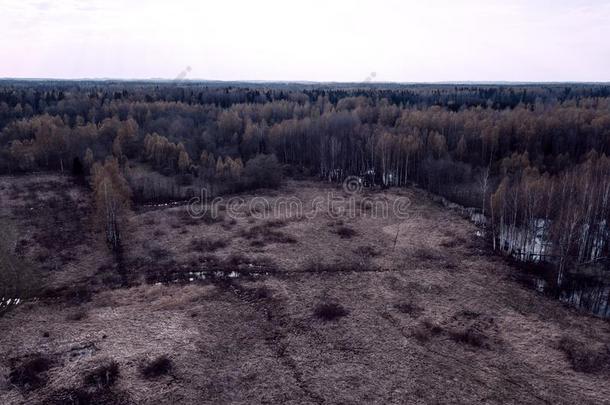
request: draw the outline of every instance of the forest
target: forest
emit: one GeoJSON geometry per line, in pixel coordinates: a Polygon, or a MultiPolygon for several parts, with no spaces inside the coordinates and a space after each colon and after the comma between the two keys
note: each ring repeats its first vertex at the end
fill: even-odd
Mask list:
{"type": "Polygon", "coordinates": [[[485,217],[487,236],[495,249],[526,262],[549,262],[559,270],[559,283],[564,270],[594,263],[604,263],[610,250],[610,86],[593,84],[451,85],[242,83],[219,82],[24,81],[8,80],[0,82],[0,173],[14,175],[43,171],[71,173],[90,184],[111,248],[120,249],[120,216],[130,205],[181,200],[193,196],[203,187],[215,195],[278,185],[281,175],[294,178],[315,178],[338,183],[348,176],[359,176],[367,186],[381,188],[418,186],[467,207],[474,207],[485,217]]]}

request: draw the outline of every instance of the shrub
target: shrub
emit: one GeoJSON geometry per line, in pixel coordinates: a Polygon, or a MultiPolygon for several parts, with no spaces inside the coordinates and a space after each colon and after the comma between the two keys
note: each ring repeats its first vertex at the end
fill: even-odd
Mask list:
{"type": "Polygon", "coordinates": [[[84,380],[85,384],[98,387],[109,387],[113,385],[117,380],[119,376],[119,366],[117,362],[113,360],[110,360],[92,370],[85,375],[84,380]]]}
{"type": "Polygon", "coordinates": [[[248,240],[252,240],[251,244],[252,246],[261,247],[271,243],[286,244],[294,244],[298,242],[295,238],[276,229],[286,225],[286,220],[272,220],[260,225],[254,226],[246,230],[241,231],[240,236],[248,240]]]}
{"type": "Polygon", "coordinates": [[[267,245],[265,241],[259,240],[255,240],[251,242],[250,241],[250,246],[254,247],[259,248],[263,247],[267,245]]]}
{"type": "Polygon", "coordinates": [[[269,288],[265,286],[263,286],[255,289],[253,294],[253,298],[257,300],[265,300],[269,299],[273,297],[273,291],[269,288]]]}
{"type": "Polygon", "coordinates": [[[346,226],[340,226],[340,227],[336,229],[335,233],[344,239],[349,239],[357,235],[356,231],[350,227],[346,226]]]}
{"type": "Polygon", "coordinates": [[[228,244],[227,240],[223,240],[217,239],[219,240],[201,239],[195,239],[191,241],[191,248],[196,251],[203,252],[213,252],[220,249],[225,248],[228,244]]]}
{"type": "Polygon", "coordinates": [[[444,247],[445,248],[453,248],[459,245],[459,242],[455,239],[447,239],[449,240],[445,240],[441,241],[440,246],[444,247]]]}
{"type": "Polygon", "coordinates": [[[435,261],[440,259],[439,255],[435,252],[433,251],[429,248],[418,248],[414,253],[413,255],[417,258],[426,261],[435,261]]]}
{"type": "Polygon", "coordinates": [[[195,217],[187,210],[181,210],[175,212],[176,217],[179,219],[181,224],[188,225],[197,225],[199,222],[199,218],[195,217]]]}
{"type": "Polygon", "coordinates": [[[361,256],[371,258],[378,257],[381,255],[381,251],[377,248],[374,246],[361,246],[353,250],[354,252],[355,253],[361,256]]]}
{"type": "Polygon", "coordinates": [[[419,324],[416,327],[413,334],[416,339],[421,343],[427,342],[431,337],[436,336],[442,333],[442,328],[428,320],[424,320],[419,324]]]}
{"type": "Polygon", "coordinates": [[[468,328],[464,330],[451,331],[449,334],[450,338],[456,342],[461,343],[467,344],[474,347],[487,347],[487,337],[481,332],[471,328],[468,328]]]}
{"type": "Polygon", "coordinates": [[[314,311],[314,315],[318,318],[325,321],[333,321],[346,316],[349,314],[349,311],[347,310],[341,305],[337,303],[328,302],[326,303],[321,303],[317,305],[314,311]]]}
{"type": "MultiPolygon", "coordinates": [[[[68,286],[56,287],[48,287],[42,290],[41,291],[39,296],[45,298],[58,299],[70,305],[79,305],[91,301],[93,294],[93,289],[86,285],[76,285],[73,287],[68,286]]],[[[98,268],[98,273],[100,273],[107,268],[103,267],[98,268]]]]}
{"type": "Polygon", "coordinates": [[[159,246],[156,246],[151,249],[150,250],[149,254],[151,258],[155,261],[159,261],[168,259],[172,255],[170,251],[166,249],[159,246]]]}
{"type": "Polygon", "coordinates": [[[172,361],[165,355],[162,355],[142,365],[140,371],[143,376],[147,378],[153,378],[170,373],[173,367],[172,361]]]}
{"type": "Polygon", "coordinates": [[[233,253],[227,257],[225,263],[228,267],[230,270],[232,267],[236,267],[246,263],[250,263],[252,260],[248,258],[242,254],[238,253],[233,253]]]}
{"type": "Polygon", "coordinates": [[[52,360],[49,358],[40,354],[35,354],[13,367],[9,375],[9,381],[13,384],[25,390],[35,389],[45,384],[47,380],[46,372],[51,368],[52,360]]]}
{"type": "Polygon", "coordinates": [[[565,353],[572,366],[575,371],[586,373],[597,373],[604,370],[605,367],[610,372],[610,345],[596,350],[585,344],[569,337],[563,337],[559,343],[559,349],[565,353]]]}
{"type": "Polygon", "coordinates": [[[396,304],[395,307],[399,312],[406,314],[412,315],[415,317],[419,316],[423,311],[423,309],[412,302],[401,302],[403,303],[396,304]]]}
{"type": "Polygon", "coordinates": [[[144,218],[143,223],[146,225],[150,225],[150,226],[158,224],[158,220],[153,216],[148,216],[144,218]]]}
{"type": "Polygon", "coordinates": [[[77,309],[77,310],[70,313],[65,318],[69,321],[79,321],[85,319],[87,316],[87,311],[84,309],[77,309]]]}

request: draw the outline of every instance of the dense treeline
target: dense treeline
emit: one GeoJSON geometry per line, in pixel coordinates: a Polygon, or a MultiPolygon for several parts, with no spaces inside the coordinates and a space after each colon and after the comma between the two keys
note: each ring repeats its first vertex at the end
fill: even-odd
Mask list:
{"type": "Polygon", "coordinates": [[[41,170],[72,170],[101,173],[93,165],[112,157],[114,163],[105,163],[125,176],[137,201],[144,201],[185,197],[198,185],[220,192],[259,186],[283,164],[286,172],[340,181],[347,175],[360,175],[367,183],[385,186],[418,185],[462,203],[480,207],[490,218],[491,233],[497,247],[532,261],[556,257],[560,267],[595,260],[608,256],[610,117],[610,85],[522,85],[518,86],[432,85],[346,85],[202,83],[48,82],[5,82],[0,85],[0,172],[13,173],[41,170]]]}

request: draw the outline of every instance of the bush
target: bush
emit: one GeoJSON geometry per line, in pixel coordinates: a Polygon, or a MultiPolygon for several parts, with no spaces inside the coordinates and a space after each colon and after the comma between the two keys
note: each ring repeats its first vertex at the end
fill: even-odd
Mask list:
{"type": "Polygon", "coordinates": [[[165,355],[162,355],[148,362],[141,367],[140,371],[143,376],[147,378],[153,378],[170,373],[173,367],[172,361],[165,355]]]}
{"type": "Polygon", "coordinates": [[[575,339],[568,337],[563,337],[559,343],[559,349],[565,353],[572,366],[575,371],[586,373],[597,373],[605,369],[610,372],[610,346],[595,350],[585,343],[576,341],[575,339]]]}
{"type": "Polygon", "coordinates": [[[9,381],[13,384],[25,390],[35,389],[45,384],[47,380],[46,372],[51,368],[52,360],[49,358],[40,354],[35,354],[26,359],[20,364],[12,367],[12,370],[9,375],[9,381]]]}
{"type": "Polygon", "coordinates": [[[449,335],[455,342],[467,344],[474,347],[487,347],[487,337],[481,332],[471,328],[463,330],[451,331],[449,335]]]}
{"type": "Polygon", "coordinates": [[[119,367],[117,361],[111,360],[97,367],[85,375],[84,382],[88,385],[99,387],[109,387],[113,385],[117,380],[119,376],[119,367]]]}
{"type": "Polygon", "coordinates": [[[223,240],[217,239],[219,240],[201,239],[195,239],[191,241],[191,248],[196,251],[201,252],[213,252],[220,249],[225,248],[228,244],[227,240],[223,240]]]}
{"type": "Polygon", "coordinates": [[[350,227],[346,226],[341,226],[334,232],[337,234],[342,238],[345,239],[349,239],[357,235],[356,231],[350,227]]]}
{"type": "Polygon", "coordinates": [[[282,169],[275,155],[267,155],[261,154],[247,161],[243,173],[244,181],[243,186],[245,189],[268,188],[277,188],[280,186],[282,179],[282,169]]]}
{"type": "Polygon", "coordinates": [[[414,331],[414,337],[421,343],[427,342],[431,337],[436,336],[442,333],[442,328],[439,326],[427,320],[425,320],[418,325],[417,325],[414,331]]]}
{"type": "Polygon", "coordinates": [[[269,288],[265,286],[263,286],[255,289],[253,293],[253,298],[256,300],[267,300],[272,298],[273,296],[273,291],[269,288]]]}
{"type": "Polygon", "coordinates": [[[273,243],[284,244],[293,244],[297,243],[297,240],[291,236],[275,229],[286,225],[286,221],[277,219],[278,220],[272,220],[260,225],[254,226],[246,230],[241,231],[240,236],[247,240],[251,240],[251,246],[260,247],[273,243]]]}
{"type": "Polygon", "coordinates": [[[337,303],[321,303],[316,306],[314,311],[314,315],[320,319],[326,321],[333,321],[346,316],[349,314],[349,311],[347,310],[341,305],[337,303]]]}
{"type": "Polygon", "coordinates": [[[353,252],[361,256],[371,258],[379,257],[382,253],[379,249],[373,246],[361,246],[353,250],[353,252]]]}
{"type": "Polygon", "coordinates": [[[423,311],[423,309],[412,302],[402,302],[400,303],[395,305],[395,307],[398,311],[402,313],[411,315],[414,317],[418,317],[423,311]]]}
{"type": "Polygon", "coordinates": [[[80,321],[86,318],[87,317],[87,313],[86,309],[78,309],[66,315],[66,320],[71,321],[80,321]]]}

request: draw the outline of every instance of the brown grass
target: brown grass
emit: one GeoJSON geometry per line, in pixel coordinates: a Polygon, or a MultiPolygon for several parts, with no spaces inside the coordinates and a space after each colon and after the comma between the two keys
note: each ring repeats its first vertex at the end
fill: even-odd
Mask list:
{"type": "Polygon", "coordinates": [[[217,239],[199,238],[191,241],[191,248],[195,251],[204,253],[217,251],[226,247],[229,245],[229,240],[217,239]]]}
{"type": "MultiPolygon", "coordinates": [[[[490,403],[603,403],[610,395],[606,380],[604,345],[610,340],[609,323],[568,309],[512,281],[515,268],[486,254],[485,246],[472,242],[475,228],[452,213],[445,212],[416,190],[403,190],[412,201],[413,215],[407,221],[394,218],[348,217],[339,220],[321,214],[306,220],[287,220],[283,213],[267,211],[268,219],[240,217],[220,222],[192,221],[173,213],[181,208],[163,208],[141,212],[136,208],[126,243],[125,260],[130,285],[102,282],[119,276],[106,247],[91,234],[75,239],[72,247],[49,252],[34,235],[46,224],[21,217],[24,258],[32,260],[38,255],[55,263],[39,278],[48,293],[19,306],[0,319],[0,359],[0,376],[8,376],[24,365],[34,352],[50,360],[49,366],[31,374],[43,383],[15,386],[0,377],[0,404],[234,403],[371,403],[375,402],[478,403],[483,398],[490,403]],[[190,243],[193,239],[232,241],[213,254],[194,252],[190,243]],[[112,384],[104,372],[87,385],[84,377],[106,364],[112,358],[119,364],[119,374],[112,384]],[[156,361],[161,353],[171,361],[171,371],[165,375],[163,362],[153,366],[152,378],[146,377],[140,370],[156,361]],[[262,234],[267,231],[280,232],[298,243],[269,243],[262,234]],[[345,225],[357,232],[357,237],[343,239],[333,230],[345,225]],[[190,281],[190,272],[219,272],[221,276],[190,281]],[[88,316],[81,321],[69,321],[68,316],[84,307],[88,316]],[[433,271],[450,263],[461,271],[433,271]],[[557,336],[581,337],[559,345],[557,336]],[[449,249],[442,244],[449,239],[458,243],[449,249]],[[398,222],[401,230],[394,244],[398,222]]],[[[34,207],[56,191],[43,185],[26,186],[28,179],[9,180],[23,190],[15,200],[6,198],[12,187],[0,188],[0,214],[13,215],[28,204],[34,207]]],[[[315,198],[336,189],[322,183],[298,182],[275,195],[258,193],[271,201],[289,194],[302,199],[306,208],[315,198]]],[[[397,194],[391,190],[382,192],[391,203],[397,194]]],[[[246,202],[256,196],[244,193],[246,202]]]]}

